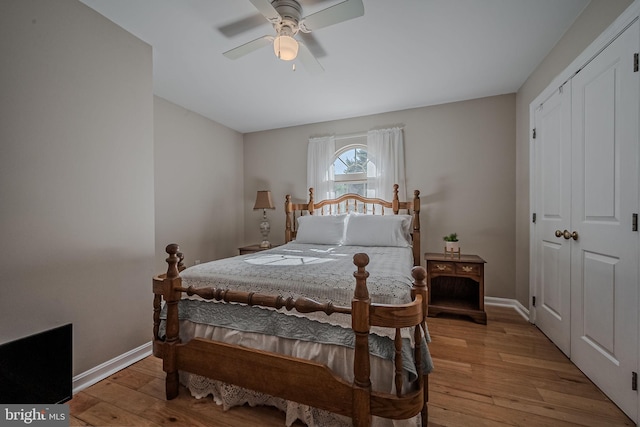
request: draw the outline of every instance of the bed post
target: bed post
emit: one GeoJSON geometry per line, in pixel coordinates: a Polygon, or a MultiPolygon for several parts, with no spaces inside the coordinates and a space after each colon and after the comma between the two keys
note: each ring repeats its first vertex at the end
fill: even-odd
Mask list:
{"type": "MultiPolygon", "coordinates": [[[[421,295],[422,299],[422,316],[423,316],[421,324],[422,333],[426,335],[426,320],[428,313],[428,289],[426,279],[427,274],[425,269],[421,266],[414,266],[411,271],[413,279],[412,297],[415,299],[416,295],[421,295]]],[[[428,384],[428,374],[422,374],[421,383],[423,391],[423,407],[421,412],[422,420],[422,426],[428,426],[428,393],[429,389],[428,384]]],[[[421,359],[419,346],[416,346],[416,357],[415,359],[419,365],[421,359]]],[[[418,335],[418,329],[416,329],[415,343],[420,342],[420,338],[418,335]]],[[[422,371],[418,368],[418,372],[422,371]]]]}
{"type": "Polygon", "coordinates": [[[291,197],[288,193],[285,197],[285,216],[286,214],[285,223],[285,243],[291,242],[292,238],[292,212],[293,210],[291,204],[291,197]]]}
{"type": "Polygon", "coordinates": [[[309,187],[309,197],[308,210],[309,214],[313,215],[314,213],[314,190],[312,186],[310,189],[309,187]]]}
{"type": "Polygon", "coordinates": [[[421,249],[420,244],[421,240],[420,229],[420,207],[420,190],[414,190],[413,207],[412,211],[413,219],[412,217],[413,231],[413,247],[414,265],[417,266],[421,265],[421,249]]]}
{"type": "Polygon", "coordinates": [[[366,280],[369,274],[364,268],[369,262],[369,257],[363,253],[359,253],[354,256],[354,263],[357,267],[354,277],[356,278],[356,287],[352,304],[352,328],[355,334],[354,376],[353,393],[353,426],[358,427],[367,427],[371,425],[371,415],[370,404],[371,390],[370,371],[369,348],[368,339],[370,327],[369,323],[370,300],[366,284],[366,280]]]}
{"type": "MultiPolygon", "coordinates": [[[[399,199],[398,192],[399,186],[398,184],[394,184],[393,189],[392,210],[396,216],[399,212],[399,199]]],[[[383,211],[384,213],[384,209],[383,207],[383,211]]]]}
{"type": "Polygon", "coordinates": [[[166,247],[168,268],[164,282],[164,297],[167,307],[166,332],[166,336],[163,361],[163,369],[166,373],[165,389],[167,399],[170,400],[178,396],[178,389],[179,385],[178,380],[177,357],[177,345],[180,344],[179,333],[178,304],[181,297],[181,292],[176,289],[181,287],[181,280],[178,269],[179,257],[179,246],[176,244],[170,244],[166,247]]]}

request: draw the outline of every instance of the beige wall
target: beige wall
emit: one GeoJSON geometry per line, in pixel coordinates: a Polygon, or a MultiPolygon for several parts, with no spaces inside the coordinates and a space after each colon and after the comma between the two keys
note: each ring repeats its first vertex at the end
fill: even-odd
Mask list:
{"type": "Polygon", "coordinates": [[[529,137],[531,130],[529,122],[529,105],[551,82],[559,74],[584,50],[631,4],[633,0],[592,0],[588,6],[538,67],[529,77],[518,91],[516,98],[517,143],[516,156],[516,195],[516,297],[525,307],[529,307],[529,228],[530,224],[529,181],[529,137]]]}
{"type": "Polygon", "coordinates": [[[454,231],[460,235],[462,252],[479,254],[488,262],[486,270],[486,295],[514,299],[515,257],[515,95],[511,94],[442,105],[268,131],[244,134],[245,244],[260,242],[259,224],[262,213],[252,211],[256,190],[267,189],[272,190],[277,210],[269,212],[272,228],[270,241],[281,244],[284,240],[284,198],[286,193],[303,202],[306,198],[306,167],[307,145],[309,137],[334,133],[338,135],[362,132],[375,128],[404,125],[407,184],[408,192],[420,189],[422,204],[421,223],[423,231],[422,251],[442,251],[443,245],[442,236],[454,231]]]}
{"type": "Polygon", "coordinates": [[[151,324],[150,304],[150,278],[153,272],[154,244],[152,51],[150,47],[76,0],[11,0],[0,2],[0,82],[0,232],[3,248],[0,258],[0,343],[69,322],[74,326],[74,375],[83,372],[149,341],[151,324]]]}
{"type": "Polygon", "coordinates": [[[243,192],[242,134],[228,128],[161,98],[155,97],[154,103],[155,159],[155,193],[156,271],[166,271],[166,244],[178,242],[185,256],[185,265],[193,265],[196,259],[203,262],[235,255],[244,230],[244,207],[242,199],[237,196],[243,192]]]}

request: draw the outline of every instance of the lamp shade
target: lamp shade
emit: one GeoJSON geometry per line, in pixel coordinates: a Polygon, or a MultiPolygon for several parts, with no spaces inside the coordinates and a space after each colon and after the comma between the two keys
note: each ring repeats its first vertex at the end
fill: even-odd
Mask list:
{"type": "Polygon", "coordinates": [[[275,209],[272,199],[270,191],[265,190],[261,190],[257,192],[255,204],[253,210],[261,209],[275,209]]]}
{"type": "Polygon", "coordinates": [[[281,60],[289,61],[295,59],[297,55],[298,51],[298,43],[293,37],[286,35],[280,35],[275,38],[273,45],[275,54],[281,60]]]}

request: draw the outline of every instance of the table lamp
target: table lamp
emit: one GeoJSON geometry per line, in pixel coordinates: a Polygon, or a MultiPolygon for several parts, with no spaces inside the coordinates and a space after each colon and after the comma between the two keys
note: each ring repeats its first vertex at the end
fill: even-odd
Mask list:
{"type": "Polygon", "coordinates": [[[275,209],[272,199],[270,191],[262,190],[256,192],[257,193],[255,204],[253,210],[263,209],[263,215],[262,220],[260,224],[260,229],[263,239],[260,245],[261,248],[269,248],[272,246],[268,240],[268,235],[270,231],[270,225],[268,221],[266,213],[266,209],[275,209]]]}

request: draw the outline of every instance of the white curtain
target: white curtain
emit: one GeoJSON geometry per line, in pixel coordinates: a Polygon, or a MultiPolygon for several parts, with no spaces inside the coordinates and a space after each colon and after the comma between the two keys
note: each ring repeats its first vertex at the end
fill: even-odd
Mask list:
{"type": "Polygon", "coordinates": [[[399,197],[401,201],[407,200],[406,195],[405,160],[404,153],[403,132],[402,128],[396,127],[390,129],[372,130],[367,133],[367,145],[368,157],[375,165],[375,169],[368,171],[367,183],[368,193],[368,197],[377,197],[386,200],[391,200],[393,196],[393,184],[399,184],[399,197]]]}
{"type": "Polygon", "coordinates": [[[333,159],[336,150],[335,145],[335,135],[324,137],[310,138],[308,148],[307,177],[307,187],[314,187],[314,199],[318,201],[335,197],[334,185],[335,177],[333,163],[333,159]]]}

